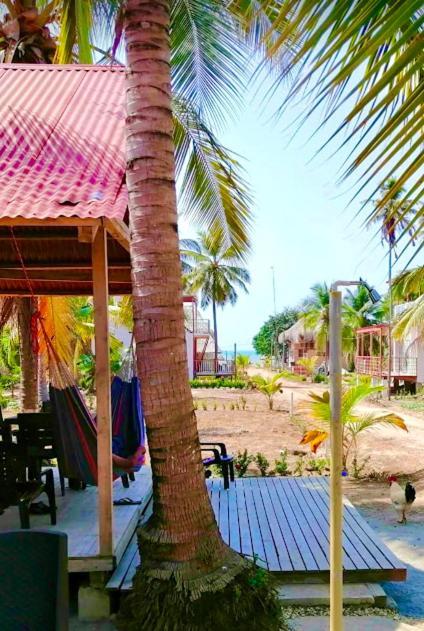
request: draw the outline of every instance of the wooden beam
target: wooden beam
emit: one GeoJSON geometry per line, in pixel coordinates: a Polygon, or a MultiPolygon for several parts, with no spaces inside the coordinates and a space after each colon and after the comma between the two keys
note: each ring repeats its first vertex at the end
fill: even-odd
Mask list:
{"type": "Polygon", "coordinates": [[[94,218],[62,217],[54,218],[36,219],[19,217],[13,218],[4,218],[3,216],[0,220],[0,226],[25,226],[32,227],[36,226],[41,227],[49,227],[66,226],[70,227],[75,226],[97,226],[101,225],[102,219],[94,218]]]}
{"type": "Polygon", "coordinates": [[[130,252],[130,232],[128,226],[122,221],[105,219],[104,224],[108,232],[126,251],[130,252]]]}
{"type": "MultiPolygon", "coordinates": [[[[46,268],[41,270],[26,269],[27,276],[32,280],[42,282],[42,281],[69,282],[92,282],[92,274],[91,269],[74,269],[69,268],[52,270],[46,268]]],[[[109,270],[109,283],[126,282],[131,283],[130,269],[115,269],[109,270]]],[[[17,269],[4,269],[0,267],[0,280],[14,281],[15,280],[25,280],[25,276],[21,270],[17,269]]]]}
{"type": "MultiPolygon", "coordinates": [[[[37,262],[25,261],[25,266],[26,270],[92,270],[92,262],[65,262],[49,261],[45,263],[36,261],[37,262]]],[[[22,266],[20,262],[0,262],[0,270],[22,270],[22,266]]],[[[130,273],[130,264],[124,261],[120,262],[108,262],[108,270],[119,269],[128,270],[130,273]]]]}
{"type": "Polygon", "coordinates": [[[109,350],[108,295],[107,236],[104,226],[99,226],[92,247],[93,277],[93,294],[95,337],[95,373],[97,408],[97,442],[99,533],[99,550],[101,556],[109,556],[113,554],[113,516],[112,493],[112,451],[111,404],[109,350]]]}
{"type": "Polygon", "coordinates": [[[92,243],[94,239],[95,234],[93,228],[89,226],[78,226],[77,231],[78,229],[78,242],[83,243],[92,243]]]}

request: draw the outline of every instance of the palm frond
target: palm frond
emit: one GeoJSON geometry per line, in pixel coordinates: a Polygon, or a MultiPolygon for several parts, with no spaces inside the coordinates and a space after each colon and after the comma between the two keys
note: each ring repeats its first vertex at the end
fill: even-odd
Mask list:
{"type": "Polygon", "coordinates": [[[61,5],[61,10],[59,22],[59,32],[58,45],[56,53],[56,62],[60,64],[72,64],[76,55],[79,63],[89,64],[93,63],[92,49],[91,44],[91,35],[93,20],[93,2],[90,0],[62,0],[61,5]]]}
{"type": "Polygon", "coordinates": [[[234,114],[238,106],[246,67],[248,62],[247,51],[236,23],[224,3],[219,0],[174,0],[171,4],[171,67],[173,91],[197,110],[204,120],[212,120],[217,123],[222,123],[225,117],[234,114]]]}
{"type": "MultiPolygon", "coordinates": [[[[406,209],[412,209],[424,190],[424,180],[421,173],[424,157],[422,146],[422,131],[424,124],[424,55],[423,51],[424,17],[421,0],[396,1],[354,0],[288,0],[280,5],[279,20],[287,24],[274,43],[274,51],[278,54],[279,47],[288,44],[296,31],[300,45],[293,61],[301,76],[290,92],[289,99],[302,93],[308,95],[307,113],[312,113],[323,101],[328,103],[327,123],[344,109],[343,120],[336,128],[329,141],[343,137],[342,145],[355,140],[349,163],[342,176],[347,177],[358,171],[357,194],[372,181],[375,187],[366,201],[370,201],[397,168],[398,172],[396,183],[378,202],[370,218],[374,218],[390,199],[398,199],[406,209]],[[408,146],[403,140],[408,133],[408,146]]],[[[422,206],[416,209],[410,227],[421,221],[424,211],[422,206]]]]}
{"type": "Polygon", "coordinates": [[[416,339],[424,337],[424,295],[421,296],[411,303],[405,311],[401,315],[397,321],[393,329],[393,336],[397,339],[403,339],[411,335],[416,339]]]}
{"type": "Polygon", "coordinates": [[[178,99],[174,100],[174,137],[176,152],[176,163],[177,177],[181,184],[179,200],[182,212],[210,233],[222,233],[228,247],[232,245],[237,255],[243,258],[248,252],[250,247],[251,208],[252,202],[251,195],[244,177],[242,168],[234,156],[220,144],[207,127],[199,115],[187,102],[178,99]]]}

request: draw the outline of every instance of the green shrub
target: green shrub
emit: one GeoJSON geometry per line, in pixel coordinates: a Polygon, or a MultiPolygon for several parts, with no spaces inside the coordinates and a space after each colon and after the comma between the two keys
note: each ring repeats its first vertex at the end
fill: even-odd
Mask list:
{"type": "Polygon", "coordinates": [[[283,476],[287,475],[289,472],[288,467],[288,463],[287,456],[288,458],[288,453],[287,449],[285,449],[280,452],[280,459],[276,460],[275,461],[275,472],[283,476]]]}
{"type": "Polygon", "coordinates": [[[297,476],[302,476],[304,472],[305,465],[305,461],[304,456],[299,456],[296,461],[293,473],[297,476]]]}
{"type": "Polygon", "coordinates": [[[328,377],[320,373],[318,373],[314,375],[313,380],[314,383],[328,383],[328,377]]]}
{"type": "Polygon", "coordinates": [[[242,452],[239,451],[234,459],[236,473],[238,477],[243,477],[247,471],[249,466],[255,459],[255,457],[247,452],[247,448],[242,452]]]}
{"type": "Polygon", "coordinates": [[[246,389],[247,387],[246,381],[240,379],[220,378],[197,378],[189,381],[192,388],[223,388],[246,389]]]}
{"type": "Polygon", "coordinates": [[[307,469],[312,472],[316,472],[322,475],[326,469],[329,469],[330,465],[329,459],[324,457],[314,458],[309,459],[307,465],[307,469]]]}
{"type": "Polygon", "coordinates": [[[259,470],[262,477],[266,477],[269,468],[269,464],[270,464],[268,460],[264,454],[260,452],[256,453],[255,462],[257,465],[259,470]]]}

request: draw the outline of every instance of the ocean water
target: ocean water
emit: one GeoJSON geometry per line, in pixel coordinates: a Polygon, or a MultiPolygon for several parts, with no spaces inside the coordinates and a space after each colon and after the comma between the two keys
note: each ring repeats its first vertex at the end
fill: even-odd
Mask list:
{"type": "MultiPolygon", "coordinates": [[[[260,358],[258,354],[252,349],[241,349],[237,348],[237,354],[246,355],[248,355],[252,364],[259,362],[260,358]]],[[[234,349],[227,349],[223,351],[225,355],[226,353],[228,358],[232,358],[234,355],[234,349]]]]}

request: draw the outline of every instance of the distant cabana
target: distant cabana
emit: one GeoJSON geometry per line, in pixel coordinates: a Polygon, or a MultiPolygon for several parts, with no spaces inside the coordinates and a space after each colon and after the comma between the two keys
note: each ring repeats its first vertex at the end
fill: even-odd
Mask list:
{"type": "Polygon", "coordinates": [[[297,365],[298,360],[305,357],[309,357],[320,354],[315,349],[315,337],[313,331],[306,329],[304,323],[303,319],[300,319],[288,329],[279,334],[278,339],[278,343],[286,345],[284,363],[296,372],[302,373],[302,367],[297,365]]]}
{"type": "Polygon", "coordinates": [[[125,109],[124,68],[93,66],[57,66],[6,64],[0,66],[0,293],[4,296],[73,295],[92,295],[94,304],[97,412],[97,444],[99,540],[92,553],[103,558],[101,569],[112,569],[114,562],[111,438],[111,405],[109,355],[108,296],[131,293],[124,140],[125,109]]]}

